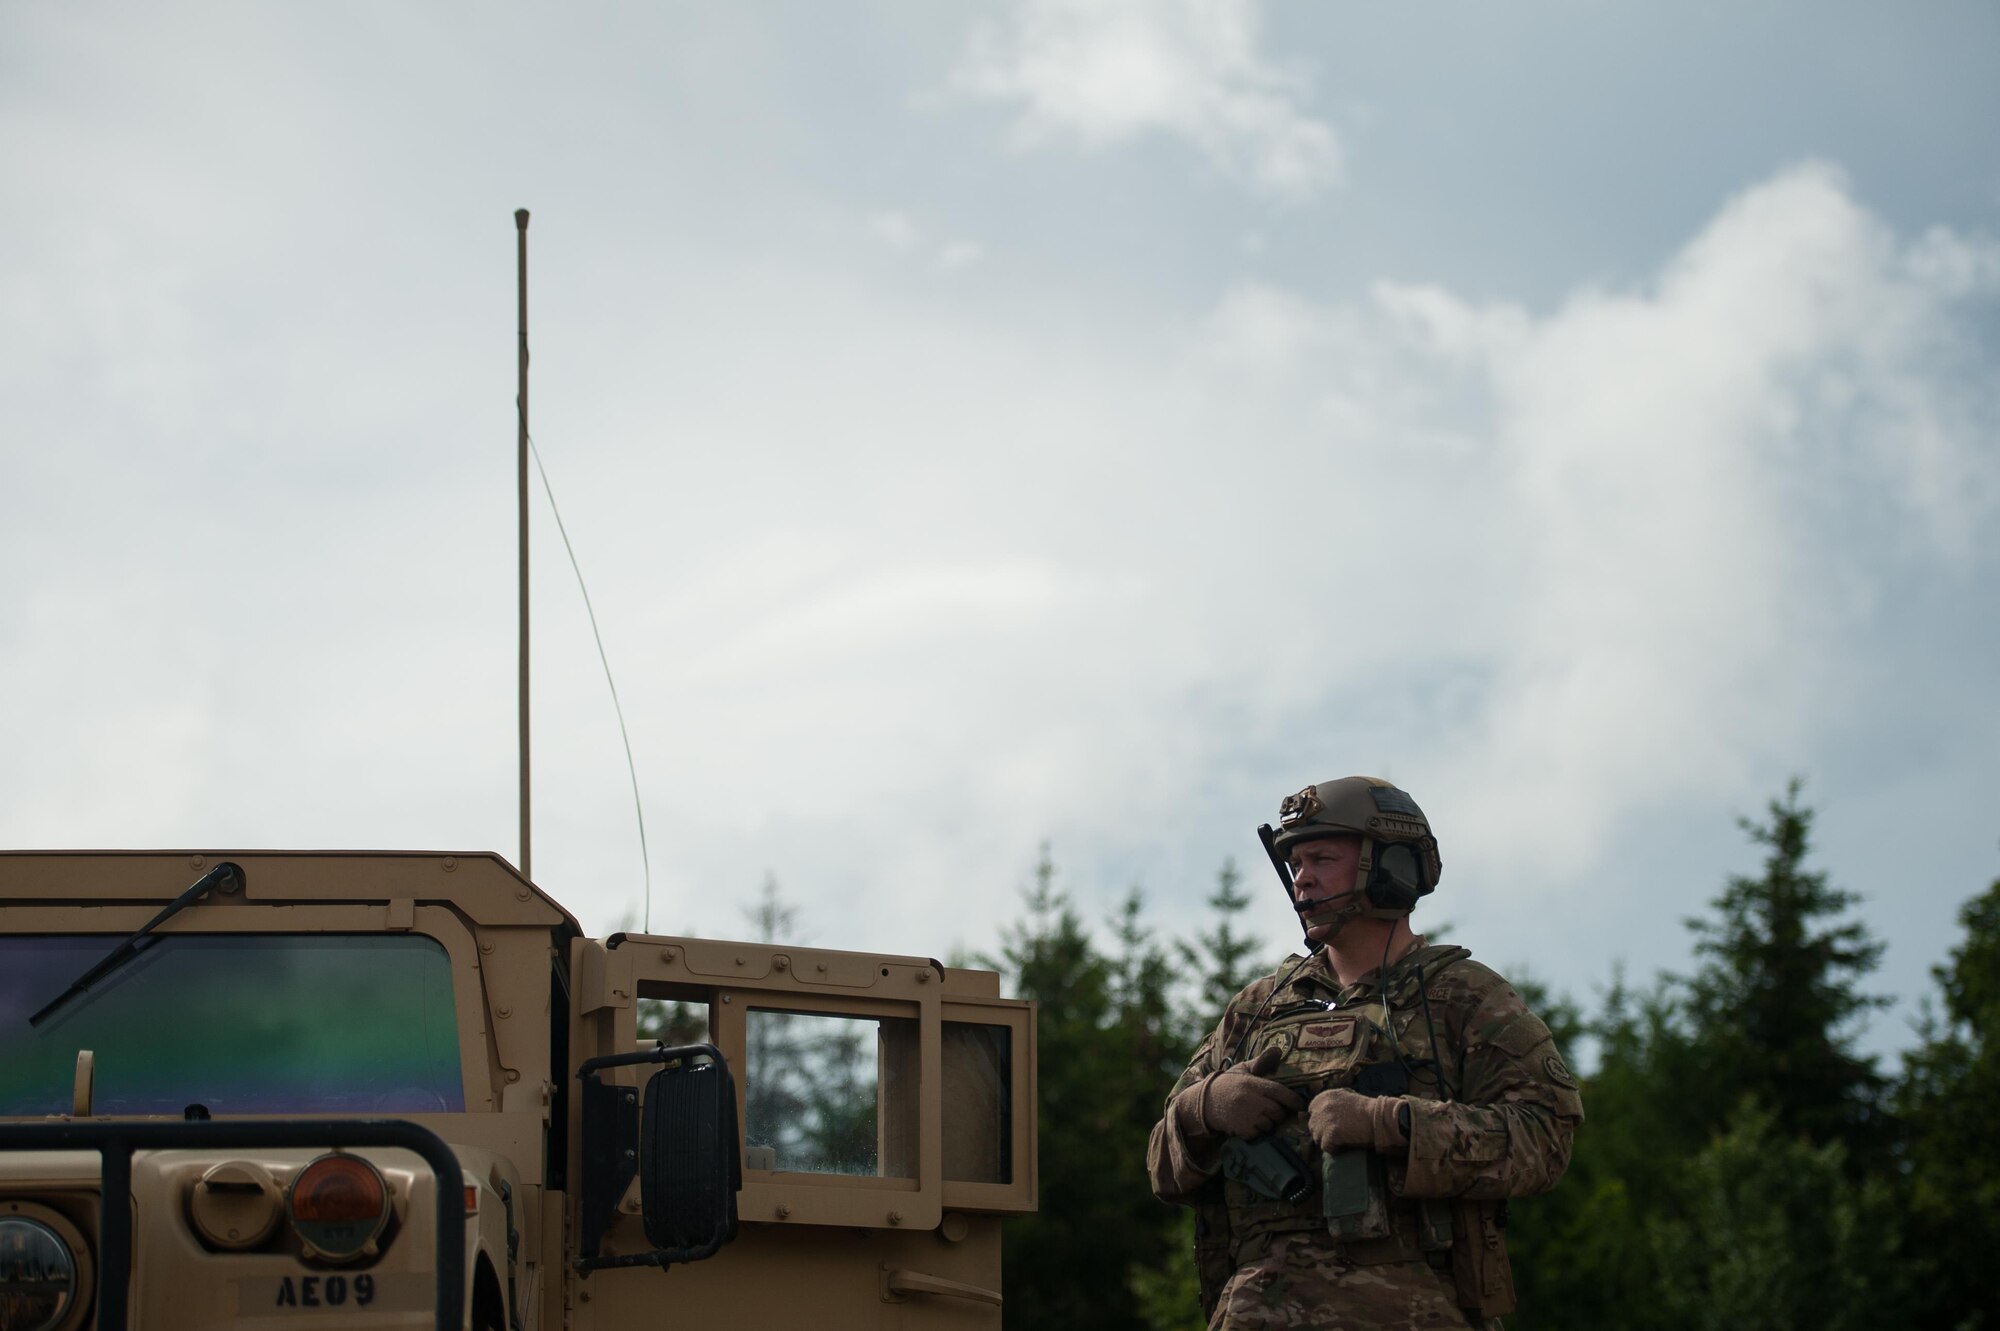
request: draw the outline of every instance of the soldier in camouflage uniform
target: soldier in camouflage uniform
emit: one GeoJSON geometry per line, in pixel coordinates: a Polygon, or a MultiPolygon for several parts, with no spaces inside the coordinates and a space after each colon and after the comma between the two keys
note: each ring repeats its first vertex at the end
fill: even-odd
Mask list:
{"type": "Polygon", "coordinates": [[[1211,1331],[1256,1328],[1493,1328],[1514,1303],[1504,1237],[1506,1199],[1552,1189],[1567,1166],[1573,1131],[1583,1116],[1578,1088],[1545,1027],[1507,983],[1459,947],[1430,945],[1409,930],[1408,913],[1436,884],[1442,865],[1427,820],[1405,792],[1375,778],[1351,777],[1310,787],[1283,801],[1279,830],[1259,829],[1306,931],[1307,951],[1239,992],[1178,1081],[1151,1138],[1147,1162],[1155,1195],[1197,1209],[1196,1255],[1211,1331]]]}

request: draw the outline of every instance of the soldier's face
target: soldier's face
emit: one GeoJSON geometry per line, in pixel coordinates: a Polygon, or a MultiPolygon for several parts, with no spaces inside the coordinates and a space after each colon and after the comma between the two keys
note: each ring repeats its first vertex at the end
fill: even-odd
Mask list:
{"type": "MultiPolygon", "coordinates": [[[[1338,836],[1304,842],[1293,851],[1290,860],[1295,892],[1295,908],[1305,912],[1350,895],[1355,891],[1359,861],[1360,838],[1351,836],[1338,836]]],[[[1308,932],[1308,937],[1325,940],[1338,926],[1320,925],[1308,932]]]]}

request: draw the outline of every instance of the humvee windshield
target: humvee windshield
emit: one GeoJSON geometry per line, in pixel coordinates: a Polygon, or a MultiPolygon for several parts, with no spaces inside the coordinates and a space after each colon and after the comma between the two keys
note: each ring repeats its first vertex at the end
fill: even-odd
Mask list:
{"type": "Polygon", "coordinates": [[[157,935],[141,952],[37,1030],[27,1019],[117,944],[115,935],[0,935],[0,1116],[69,1113],[77,1050],[95,1053],[95,1112],[102,1115],[180,1114],[196,1104],[215,1114],[456,1112],[464,1109],[463,1079],[449,957],[435,940],[419,935],[157,935]]]}

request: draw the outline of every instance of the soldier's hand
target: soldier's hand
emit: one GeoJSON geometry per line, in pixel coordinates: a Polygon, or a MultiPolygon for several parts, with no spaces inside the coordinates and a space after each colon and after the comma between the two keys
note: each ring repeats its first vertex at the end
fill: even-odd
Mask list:
{"type": "Polygon", "coordinates": [[[1408,1138],[1399,1120],[1405,1101],[1403,1097],[1391,1096],[1369,1097],[1349,1088],[1334,1088],[1319,1093],[1312,1101],[1309,1113],[1309,1126],[1312,1137],[1321,1150],[1330,1154],[1341,1150],[1359,1147],[1385,1154],[1398,1154],[1408,1146],[1408,1138]]]}
{"type": "Polygon", "coordinates": [[[1237,1065],[1191,1085],[1176,1098],[1175,1109],[1183,1130],[1193,1135],[1212,1136],[1228,1135],[1252,1141],[1268,1133],[1288,1116],[1307,1108],[1303,1097],[1269,1077],[1282,1062],[1282,1051],[1274,1047],[1264,1050],[1251,1065],[1237,1065]]]}

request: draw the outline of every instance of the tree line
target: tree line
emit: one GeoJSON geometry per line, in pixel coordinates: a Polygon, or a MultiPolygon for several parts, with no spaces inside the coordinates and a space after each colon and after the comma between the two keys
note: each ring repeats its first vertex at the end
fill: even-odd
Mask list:
{"type": "MultiPolygon", "coordinates": [[[[1933,971],[1938,992],[1924,1003],[1913,1046],[1892,1070],[1857,1048],[1862,1020],[1888,1001],[1865,988],[1883,949],[1851,911],[1858,899],[1809,866],[1814,816],[1795,781],[1743,828],[1762,865],[1726,881],[1691,928],[1694,968],[1637,986],[1616,972],[1591,1007],[1513,975],[1583,1078],[1586,1115],[1567,1178],[1552,1194],[1513,1203],[1509,1239],[1522,1306],[1508,1325],[1532,1331],[1839,1328],[2000,1328],[2000,1283],[1991,1276],[2000,1212],[2000,880],[1961,907],[1961,941],[1933,971]]],[[[1017,921],[985,963],[1004,972],[1011,992],[1039,1003],[1040,1211],[1007,1225],[1005,1323],[1012,1328],[1198,1329],[1189,1212],[1156,1203],[1145,1184],[1144,1148],[1166,1092],[1230,995],[1276,962],[1242,923],[1251,900],[1233,863],[1219,869],[1205,928],[1176,939],[1154,929],[1138,888],[1123,895],[1100,945],[1044,847],[1017,921]]]]}

